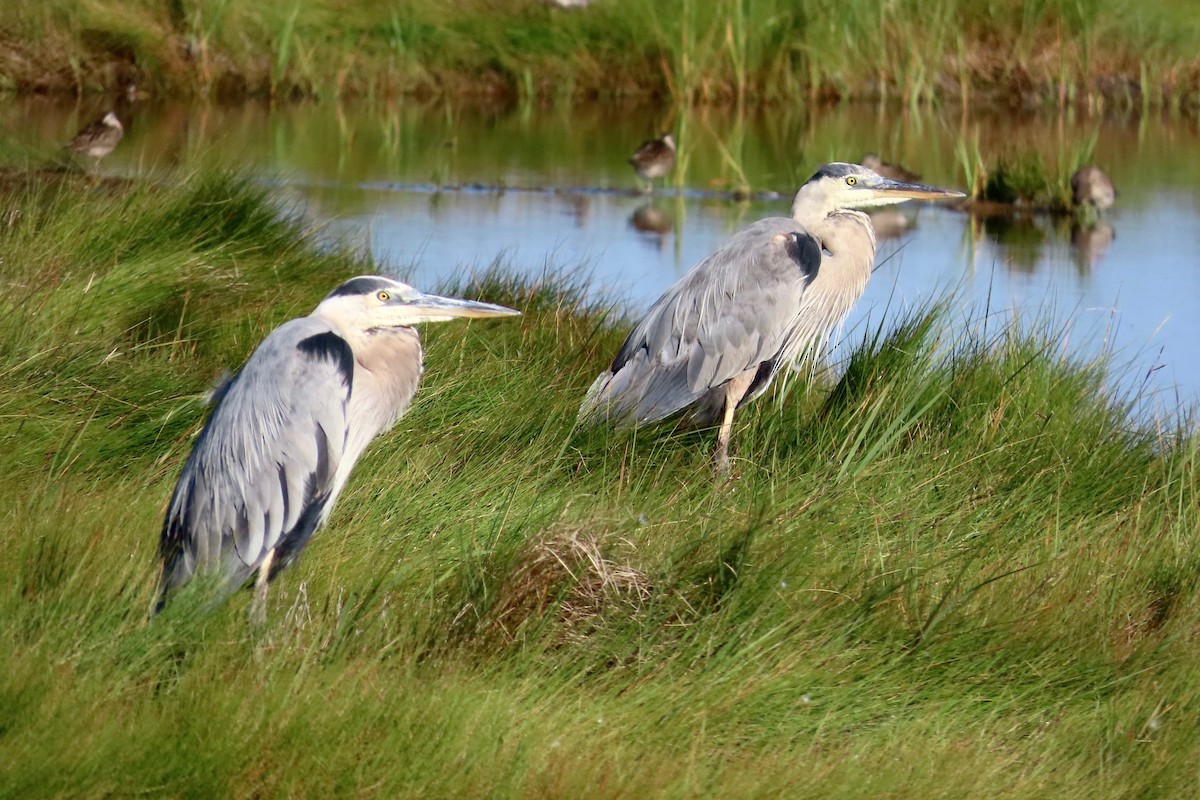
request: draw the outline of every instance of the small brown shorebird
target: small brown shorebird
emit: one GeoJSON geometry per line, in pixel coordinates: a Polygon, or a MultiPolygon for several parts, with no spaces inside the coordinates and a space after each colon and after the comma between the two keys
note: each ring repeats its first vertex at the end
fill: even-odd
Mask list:
{"type": "Polygon", "coordinates": [[[648,191],[653,189],[653,180],[667,176],[674,167],[676,160],[676,144],[671,134],[664,134],[661,138],[648,140],[642,143],[637,150],[629,160],[639,177],[650,182],[648,191]]]}
{"type": "Polygon", "coordinates": [[[68,145],[69,149],[79,154],[96,160],[96,162],[111,153],[124,134],[124,129],[116,114],[110,111],[100,118],[81,129],[68,145]]]}
{"type": "Polygon", "coordinates": [[[1077,170],[1072,176],[1070,182],[1075,207],[1090,205],[1094,207],[1096,211],[1102,211],[1109,208],[1114,204],[1116,192],[1113,182],[1103,170],[1093,165],[1086,165],[1077,170]]]}
{"type": "Polygon", "coordinates": [[[914,173],[899,165],[883,162],[876,153],[866,153],[860,161],[860,165],[869,169],[879,175],[892,180],[907,182],[920,181],[920,175],[914,173]]]}

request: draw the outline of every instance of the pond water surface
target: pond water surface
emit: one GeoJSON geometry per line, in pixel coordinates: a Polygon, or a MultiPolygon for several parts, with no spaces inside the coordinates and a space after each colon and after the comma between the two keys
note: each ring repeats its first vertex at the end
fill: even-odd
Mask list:
{"type": "MultiPolygon", "coordinates": [[[[521,272],[584,272],[597,292],[636,313],[738,228],[762,216],[787,215],[793,193],[821,162],[858,160],[869,150],[904,165],[934,184],[961,188],[965,180],[958,153],[977,146],[987,159],[1035,152],[1051,167],[1094,142],[1093,161],[1109,171],[1120,192],[1116,205],[1091,232],[1045,216],[974,219],[961,211],[935,206],[902,205],[906,231],[882,240],[875,274],[843,331],[851,343],[882,322],[952,292],[961,320],[994,314],[1054,320],[1063,326],[1063,352],[1084,358],[1107,346],[1116,352],[1115,389],[1145,388],[1148,410],[1164,414],[1195,402],[1200,384],[1200,132],[1194,119],[1157,117],[1123,119],[960,111],[914,113],[847,106],[817,111],[798,106],[739,116],[731,111],[682,113],[642,107],[520,108],[505,110],[393,104],[216,107],[145,102],[124,111],[128,135],[97,171],[119,175],[219,162],[260,175],[334,233],[368,245],[388,271],[427,289],[501,262],[521,272]],[[670,186],[643,196],[626,160],[643,138],[671,129],[682,143],[680,165],[670,186]],[[747,184],[757,195],[748,202],[734,202],[729,191],[747,184]]],[[[0,120],[9,139],[50,150],[104,108],[67,106],[34,99],[0,105],[0,120]]]]}

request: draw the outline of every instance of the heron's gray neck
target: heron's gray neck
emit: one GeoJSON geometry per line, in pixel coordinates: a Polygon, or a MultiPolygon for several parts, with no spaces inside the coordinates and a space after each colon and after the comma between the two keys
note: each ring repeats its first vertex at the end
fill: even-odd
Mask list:
{"type": "Polygon", "coordinates": [[[830,334],[841,322],[862,293],[870,277],[876,251],[876,242],[872,225],[866,214],[853,210],[840,210],[805,224],[806,230],[819,241],[823,252],[819,270],[801,300],[802,307],[813,309],[808,313],[799,315],[807,320],[797,334],[797,347],[801,349],[819,349],[830,334]]]}
{"type": "Polygon", "coordinates": [[[875,232],[869,217],[866,213],[852,209],[841,209],[828,214],[814,223],[807,223],[806,228],[821,240],[823,249],[834,256],[851,257],[856,261],[865,261],[868,272],[873,263],[877,247],[875,232]]]}
{"type": "Polygon", "coordinates": [[[423,354],[417,330],[411,327],[370,329],[366,331],[350,331],[342,334],[350,344],[355,356],[353,385],[347,411],[348,427],[343,457],[334,481],[335,494],[340,490],[349,474],[349,469],[373,438],[391,428],[411,403],[423,373],[423,354]]]}
{"type": "Polygon", "coordinates": [[[416,390],[423,372],[423,353],[417,329],[413,327],[382,327],[355,334],[355,340],[351,342],[356,360],[355,382],[356,392],[360,380],[372,384],[372,396],[379,399],[374,402],[381,408],[378,423],[385,428],[393,424],[400,411],[407,406],[416,390]]]}

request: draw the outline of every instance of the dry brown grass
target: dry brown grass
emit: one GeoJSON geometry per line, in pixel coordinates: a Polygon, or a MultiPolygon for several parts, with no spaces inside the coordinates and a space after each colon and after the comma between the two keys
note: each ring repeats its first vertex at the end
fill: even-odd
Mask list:
{"type": "Polygon", "coordinates": [[[611,557],[612,550],[621,549],[633,553],[634,547],[627,539],[572,526],[550,532],[549,536],[529,543],[517,559],[517,564],[501,588],[487,627],[511,642],[523,638],[550,614],[556,624],[558,644],[582,640],[594,633],[615,608],[625,610],[621,617],[637,615],[652,595],[654,585],[642,570],[611,557]]]}

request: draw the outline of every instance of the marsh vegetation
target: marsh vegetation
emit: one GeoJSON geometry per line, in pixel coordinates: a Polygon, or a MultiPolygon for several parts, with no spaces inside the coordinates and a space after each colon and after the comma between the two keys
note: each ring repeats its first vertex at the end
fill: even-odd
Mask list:
{"type": "MultiPolygon", "coordinates": [[[[199,0],[8,3],[0,29],[0,92],[83,97],[70,118],[34,97],[2,106],[10,134],[0,142],[0,508],[0,796],[793,797],[1186,797],[1198,794],[1200,688],[1197,441],[1190,400],[1146,412],[1150,373],[1123,374],[1129,353],[1078,347],[1079,333],[1042,298],[1007,317],[993,300],[964,314],[954,288],[853,325],[828,369],[792,376],[736,419],[733,480],[715,482],[708,464],[715,431],[665,424],[630,432],[575,427],[579,399],[628,331],[631,303],[591,276],[593,264],[506,250],[500,206],[529,175],[556,190],[516,213],[563,224],[557,189],[582,186],[570,213],[618,247],[600,223],[633,180],[625,160],[638,140],[670,129],[681,145],[666,215],[676,252],[625,259],[658,281],[743,220],[780,209],[683,197],[797,188],[815,164],[877,150],[1006,213],[962,222],[958,270],[1028,275],[1054,237],[1041,212],[1065,207],[1071,170],[1093,159],[1112,165],[1129,211],[1120,230],[1139,260],[1096,268],[1094,296],[1131,273],[1122,301],[1156,281],[1187,301],[1189,273],[1158,246],[1148,215],[1188,220],[1197,182],[1192,117],[1200,107],[1200,21],[1189,0],[790,2],[782,0],[600,0],[574,11],[528,0],[377,3],[199,0]],[[428,288],[522,308],[520,320],[425,329],[427,374],[410,414],[365,453],[328,525],[274,586],[266,626],[247,625],[248,592],[213,611],[186,592],[153,622],[157,539],[168,495],[207,413],[208,390],[282,320],[308,313],[333,285],[353,274],[413,270],[335,218],[369,219],[383,180],[419,188],[386,196],[415,225],[400,234],[430,250],[469,231],[486,253],[438,257],[457,271],[428,288]],[[132,81],[141,91],[124,141],[103,170],[46,169],[47,156],[132,81]],[[817,115],[823,103],[876,100],[836,115],[817,115]],[[494,206],[484,223],[464,211],[473,200],[494,206]],[[454,193],[482,179],[498,191],[454,193]]],[[[927,211],[920,224],[944,251],[957,235],[927,211]]],[[[917,244],[906,251],[908,282],[933,259],[917,244]]]]}
{"type": "Polygon", "coordinates": [[[481,0],[354,4],[265,0],[250,4],[216,0],[100,0],[86,4],[50,0],[40,3],[10,3],[0,35],[0,89],[72,93],[116,90],[131,80],[156,93],[236,99],[251,95],[277,98],[473,94],[555,102],[630,95],[671,98],[677,102],[773,104],[842,99],[885,99],[913,105],[951,100],[972,103],[998,96],[1017,105],[1190,109],[1200,108],[1200,20],[1189,0],[1114,0],[1021,2],[821,0],[677,0],[652,4],[635,0],[596,0],[584,9],[563,9],[535,0],[481,0]]]}
{"type": "Polygon", "coordinates": [[[156,540],[167,495],[206,411],[202,396],[224,369],[237,366],[272,326],[308,311],[340,278],[382,268],[357,250],[319,243],[294,209],[279,208],[262,187],[220,173],[130,182],[6,170],[0,185],[0,445],[5,453],[0,502],[7,529],[0,546],[0,795],[27,797],[130,795],[251,797],[297,795],[556,797],[902,796],[1073,797],[1188,796],[1196,792],[1198,697],[1197,443],[1188,417],[1144,421],[1106,387],[1106,361],[1063,358],[1062,332],[1049,322],[1016,329],[982,317],[951,330],[937,302],[858,336],[840,369],[808,382],[797,377],[738,419],[735,481],[715,484],[707,464],[713,433],[662,426],[631,433],[574,429],[579,398],[627,329],[622,316],[569,278],[535,282],[501,269],[444,290],[523,308],[520,321],[427,329],[427,376],[411,413],[365,454],[328,526],[277,584],[266,628],[246,625],[246,595],[209,614],[181,602],[152,624],[156,540]]]}

